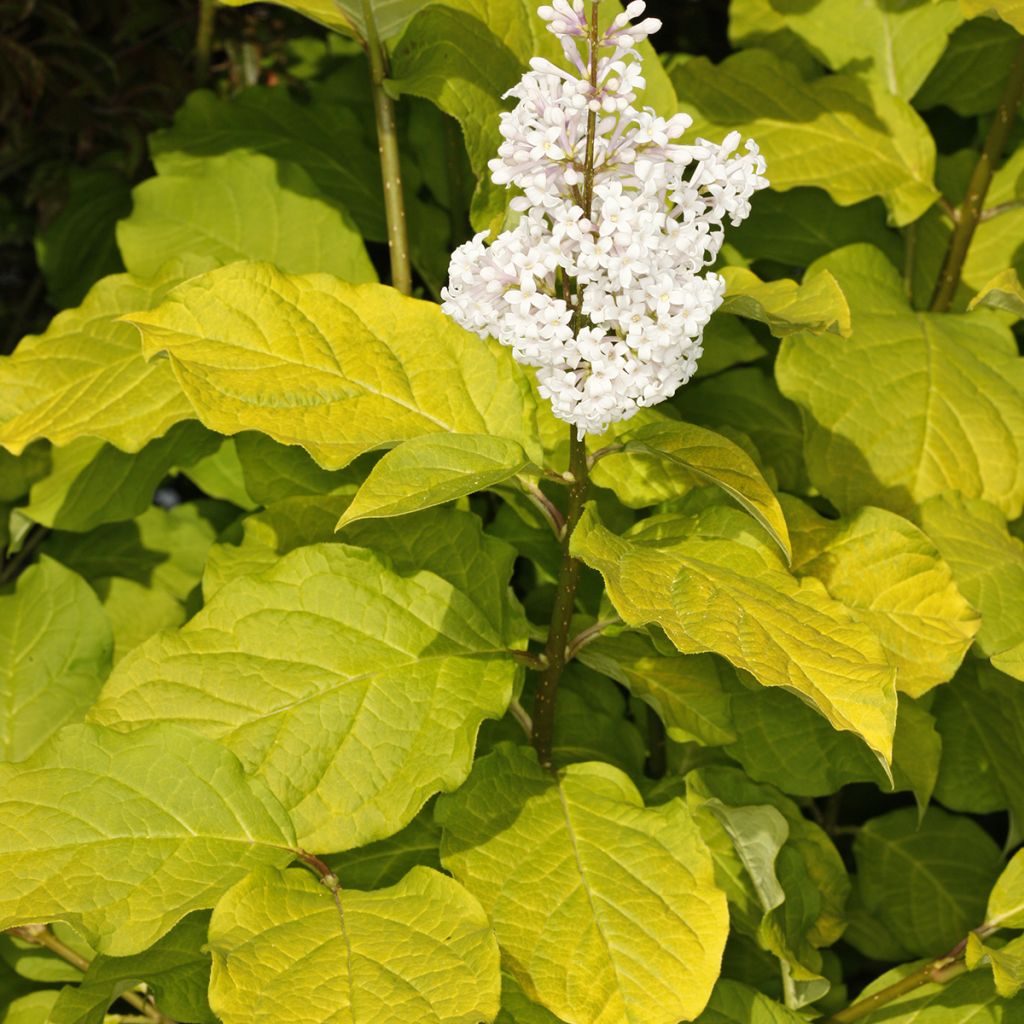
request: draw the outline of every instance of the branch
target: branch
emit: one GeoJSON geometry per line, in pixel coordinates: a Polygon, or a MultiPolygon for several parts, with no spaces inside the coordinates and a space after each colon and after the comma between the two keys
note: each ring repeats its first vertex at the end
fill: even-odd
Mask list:
{"type": "Polygon", "coordinates": [[[216,0],[199,0],[198,20],[195,47],[195,78],[197,86],[204,86],[209,76],[209,71],[216,10],[216,0]]]}
{"type": "Polygon", "coordinates": [[[50,534],[50,530],[37,525],[33,528],[22,547],[0,570],[0,585],[7,583],[20,574],[44,539],[50,534]]]}
{"type": "MultiPolygon", "coordinates": [[[[91,966],[90,961],[81,956],[65,944],[45,925],[26,925],[9,929],[7,933],[26,942],[46,948],[78,970],[85,974],[91,966]]],[[[118,997],[140,1012],[147,1021],[157,1024],[177,1024],[174,1020],[161,1012],[152,1000],[132,991],[126,991],[118,997]]]]}
{"type": "Polygon", "coordinates": [[[398,141],[393,101],[385,90],[384,84],[388,76],[387,56],[379,38],[370,0],[362,0],[362,7],[367,33],[364,43],[369,59],[387,225],[392,284],[401,294],[412,295],[412,280],[398,141]]]}
{"type": "Polygon", "coordinates": [[[930,306],[932,312],[944,312],[948,310],[960,281],[962,270],[974,232],[981,218],[984,201],[990,185],[994,167],[1003,151],[1024,92],[1024,43],[1022,43],[1011,69],[992,123],[970,180],[965,197],[957,213],[954,229],[930,306]]]}
{"type": "Polygon", "coordinates": [[[552,530],[556,539],[561,539],[565,528],[565,520],[557,506],[546,496],[539,486],[531,481],[520,479],[520,483],[530,501],[537,507],[552,530]]]}
{"type": "Polygon", "coordinates": [[[611,619],[599,620],[579,632],[569,643],[565,660],[570,661],[578,655],[579,651],[598,638],[603,631],[611,626],[620,624],[622,620],[617,617],[611,619]]]}

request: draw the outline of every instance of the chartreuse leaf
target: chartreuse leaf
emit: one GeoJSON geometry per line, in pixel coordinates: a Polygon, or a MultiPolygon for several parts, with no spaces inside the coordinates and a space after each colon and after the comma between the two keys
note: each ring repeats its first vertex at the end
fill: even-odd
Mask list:
{"type": "Polygon", "coordinates": [[[158,302],[180,276],[180,268],[170,268],[165,278],[146,283],[127,274],[104,278],[92,288],[80,307],[57,315],[43,334],[22,339],[13,355],[0,357],[0,445],[17,454],[36,438],[46,437],[59,446],[81,437],[100,438],[127,452],[135,452],[177,422],[195,415],[165,362],[147,364],[143,359],[137,331],[117,318],[126,311],[146,309],[158,302]]]}
{"type": "Polygon", "coordinates": [[[704,353],[700,359],[697,375],[702,380],[738,364],[756,361],[766,355],[766,349],[754,336],[738,317],[720,312],[705,326],[702,343],[704,353]]]}
{"type": "Polygon", "coordinates": [[[296,164],[279,163],[264,154],[236,149],[224,155],[197,159],[185,165],[174,160],[159,174],[134,188],[132,214],[117,225],[118,242],[128,270],[143,277],[156,273],[161,263],[170,257],[191,254],[209,257],[222,265],[238,260],[265,260],[290,273],[326,272],[356,284],[377,279],[359,233],[348,214],[322,198],[308,173],[296,164]]]}
{"type": "Polygon", "coordinates": [[[95,594],[78,575],[45,556],[18,578],[15,592],[0,595],[0,761],[23,761],[64,724],[82,718],[99,691],[110,667],[113,640],[110,626],[95,594]]]}
{"type": "Polygon", "coordinates": [[[988,499],[1010,517],[1018,514],[1024,501],[1024,367],[1011,332],[995,315],[977,311],[967,316],[914,312],[905,301],[898,272],[876,249],[854,245],[831,254],[817,264],[835,274],[853,308],[853,335],[842,341],[803,334],[784,339],[775,367],[781,392],[798,404],[804,415],[806,461],[811,480],[842,512],[872,503],[903,514],[935,494],[955,488],[968,497],[988,499]]]}
{"type": "Polygon", "coordinates": [[[318,466],[309,454],[301,447],[281,444],[258,432],[243,432],[234,438],[237,453],[242,469],[245,489],[254,501],[265,506],[296,496],[319,496],[346,490],[353,492],[365,475],[365,470],[359,462],[341,471],[327,471],[318,466]]]}
{"type": "Polygon", "coordinates": [[[50,472],[51,462],[50,446],[43,441],[39,441],[25,448],[20,455],[14,455],[0,447],[0,502],[7,503],[16,502],[28,494],[31,486],[50,472]]]}
{"type": "Polygon", "coordinates": [[[480,900],[493,926],[507,966],[528,996],[571,1024],[670,1024],[696,1016],[703,1009],[719,970],[728,925],[725,897],[714,885],[711,858],[682,800],[646,809],[635,787],[621,771],[599,762],[575,764],[554,775],[541,769],[532,750],[502,743],[476,764],[470,779],[457,793],[439,798],[436,815],[443,828],[442,863],[480,900]]]}
{"type": "Polygon", "coordinates": [[[952,809],[982,814],[1009,808],[1016,820],[1024,820],[1024,689],[1019,682],[981,662],[969,659],[952,682],[937,691],[933,708],[943,743],[943,754],[936,790],[936,797],[952,809]]]}
{"type": "Polygon", "coordinates": [[[435,304],[400,296],[390,288],[374,285],[352,286],[325,275],[288,276],[265,264],[237,263],[198,277],[175,288],[158,308],[129,317],[141,330],[146,354],[168,353],[180,384],[203,423],[225,434],[256,429],[285,444],[301,444],[325,469],[341,469],[364,451],[391,446],[413,437],[438,432],[491,434],[520,442],[532,458],[536,449],[533,400],[523,376],[507,351],[486,344],[449,321],[435,304]]]}
{"type": "Polygon", "coordinates": [[[209,1001],[223,1024],[249,1024],[254,1020],[286,1020],[301,1024],[406,1024],[472,1024],[496,1016],[500,995],[499,950],[481,904],[454,880],[428,868],[414,867],[399,884],[373,892],[329,891],[307,871],[259,869],[228,892],[218,903],[210,924],[209,944],[213,959],[209,1001]]]}
{"type": "Polygon", "coordinates": [[[293,858],[294,836],[286,814],[260,781],[246,777],[236,757],[222,747],[178,726],[164,722],[126,734],[87,724],[67,726],[24,763],[0,765],[0,872],[6,880],[0,899],[0,928],[54,918],[74,925],[99,951],[116,957],[136,953],[153,944],[189,911],[211,907],[227,889],[259,864],[283,866],[293,858]]]}
{"type": "Polygon", "coordinates": [[[985,16],[996,16],[1011,25],[1019,32],[1024,33],[1024,0],[960,0],[962,8],[968,17],[985,16]]]}
{"type": "Polygon", "coordinates": [[[972,310],[980,306],[1003,310],[1012,314],[1018,319],[1024,318],[1024,288],[1016,270],[1012,268],[1007,268],[998,274],[984,285],[970,302],[968,308],[972,310]]]}
{"type": "Polygon", "coordinates": [[[140,515],[152,504],[154,492],[172,467],[193,463],[216,450],[219,439],[196,422],[188,421],[173,425],[166,434],[151,441],[133,455],[95,438],[82,437],[52,451],[52,471],[33,486],[22,514],[44,526],[63,531],[86,532],[106,523],[128,520],[140,515]]]}
{"type": "Polygon", "coordinates": [[[996,843],[972,820],[931,806],[919,824],[915,810],[906,807],[870,820],[858,832],[853,843],[857,866],[856,884],[863,908],[877,917],[903,947],[917,956],[938,955],[955,944],[984,920],[986,896],[999,874],[1003,858],[996,843]]]}
{"type": "Polygon", "coordinates": [[[1019,850],[1012,858],[995,883],[989,896],[985,920],[986,924],[1007,928],[1024,928],[1024,850],[1019,850]]]}
{"type": "Polygon", "coordinates": [[[3,1024],[45,1024],[49,1019],[49,1014],[58,996],[57,990],[53,989],[31,992],[14,999],[4,1008],[3,1024]]]}
{"type": "Polygon", "coordinates": [[[211,499],[219,499],[230,503],[246,511],[253,511],[259,506],[246,491],[243,467],[238,456],[234,438],[221,438],[216,448],[210,453],[189,464],[179,466],[180,471],[211,499]]]}
{"type": "Polygon", "coordinates": [[[778,500],[754,462],[742,449],[720,434],[692,424],[667,421],[648,425],[626,435],[625,453],[636,453],[661,459],[680,467],[698,483],[712,483],[719,487],[755,518],[776,542],[788,559],[791,553],[787,526],[778,500]]]}
{"type": "Polygon", "coordinates": [[[371,471],[337,525],[338,529],[360,519],[385,518],[422,510],[501,483],[523,470],[530,463],[520,445],[506,438],[475,434],[426,435],[408,439],[384,455],[371,471]]]}
{"type": "Polygon", "coordinates": [[[991,657],[1024,641],[1024,543],[1010,533],[1000,511],[984,501],[966,500],[956,493],[935,497],[922,505],[919,514],[922,526],[951,568],[960,590],[981,615],[981,628],[976,637],[977,650],[991,657]]]}
{"type": "Polygon", "coordinates": [[[707,1008],[695,1024],[800,1024],[805,1019],[750,986],[723,977],[716,985],[707,1008]]]}
{"type": "Polygon", "coordinates": [[[92,720],[123,729],[159,719],[183,723],[224,744],[264,781],[289,810],[302,843],[321,852],[343,851],[392,834],[408,823],[431,794],[458,786],[469,772],[479,722],[505,712],[519,669],[507,650],[503,618],[496,621],[454,585],[427,570],[400,576],[383,555],[345,545],[321,544],[296,549],[260,575],[243,575],[224,585],[180,632],[156,635],[120,662],[91,713],[92,720]]]}
{"type": "Polygon", "coordinates": [[[936,148],[926,125],[908,104],[880,85],[844,73],[804,82],[791,64],[784,64],[766,50],[753,49],[740,52],[715,65],[703,57],[681,61],[672,68],[672,78],[682,106],[694,115],[696,133],[711,137],[733,128],[755,138],[766,157],[773,188],[780,192],[803,185],[824,188],[839,205],[850,205],[875,196],[883,197],[893,223],[901,226],[918,218],[939,196],[932,182],[936,148]]]}
{"type": "Polygon", "coordinates": [[[873,630],[897,667],[897,689],[915,698],[953,677],[981,623],[958,589],[952,572],[926,534],[905,519],[881,509],[863,508],[847,520],[827,521],[802,504],[789,500],[786,507],[796,514],[794,529],[813,536],[812,549],[805,548],[801,562],[794,567],[799,576],[816,576],[832,596],[849,608],[855,617],[873,630]]]}
{"type": "Polygon", "coordinates": [[[618,537],[601,526],[589,505],[572,537],[572,552],[603,575],[611,601],[627,625],[659,624],[678,649],[689,654],[712,651],[753,674],[761,685],[783,687],[797,694],[823,714],[835,728],[858,734],[886,765],[890,762],[897,710],[892,670],[876,637],[837,602],[831,600],[817,581],[794,579],[770,554],[739,541],[692,536],[661,547],[639,535],[633,538],[618,537]]]}
{"type": "Polygon", "coordinates": [[[850,332],[850,311],[845,296],[833,276],[827,271],[807,275],[802,285],[788,279],[764,282],[749,270],[738,267],[724,267],[721,272],[726,282],[726,296],[722,306],[724,311],[765,323],[774,335],[781,338],[799,331],[808,331],[814,334],[831,333],[846,337],[850,332]]]}
{"type": "Polygon", "coordinates": [[[210,972],[210,955],[201,951],[207,940],[208,913],[197,913],[189,915],[151,947],[133,956],[123,957],[95,956],[79,985],[64,987],[51,1011],[47,1024],[102,1024],[108,1007],[123,993],[143,983],[152,991],[161,1011],[174,1018],[205,1024],[215,1024],[206,997],[210,972]]]}
{"type": "Polygon", "coordinates": [[[998,994],[1005,998],[1013,998],[1024,986],[1024,938],[1019,937],[1000,947],[985,945],[974,932],[968,934],[965,952],[965,961],[970,970],[986,966],[990,967],[994,984],[998,994]]]}
{"type": "Polygon", "coordinates": [[[806,42],[817,57],[834,71],[854,70],[877,82],[894,95],[910,101],[943,52],[949,33],[964,19],[956,0],[938,0],[932,3],[892,3],[886,0],[824,0],[811,9],[797,0],[770,0],[772,8],[784,17],[784,24],[806,42]]]}

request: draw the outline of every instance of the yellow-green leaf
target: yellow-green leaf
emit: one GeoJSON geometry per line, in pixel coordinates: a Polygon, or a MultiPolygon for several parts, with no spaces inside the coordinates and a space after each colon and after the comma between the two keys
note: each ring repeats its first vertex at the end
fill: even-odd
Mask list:
{"type": "Polygon", "coordinates": [[[110,667],[113,642],[111,628],[95,594],[77,574],[45,556],[18,578],[15,592],[0,595],[0,761],[22,761],[31,754],[59,728],[69,722],[81,719],[98,693],[110,667]]]}
{"type": "Polygon", "coordinates": [[[765,283],[749,270],[738,267],[724,267],[721,272],[726,281],[726,296],[722,306],[723,311],[763,322],[779,338],[801,331],[807,331],[813,334],[831,333],[846,337],[850,332],[850,310],[842,290],[830,272],[824,271],[807,275],[802,285],[786,278],[765,283]]]}
{"type": "Polygon", "coordinates": [[[134,452],[178,422],[194,415],[166,362],[145,363],[136,330],[117,320],[122,313],[154,306],[182,275],[180,268],[173,267],[161,278],[147,283],[127,274],[104,278],[94,286],[80,306],[57,315],[44,334],[22,339],[13,355],[0,357],[0,445],[17,454],[35,439],[45,437],[59,446],[81,437],[100,438],[125,451],[134,452]]]}
{"type": "Polygon", "coordinates": [[[783,341],[775,368],[780,391],[799,405],[804,415],[806,460],[811,481],[843,512],[871,503],[904,514],[931,496],[953,488],[970,498],[984,498],[1013,518],[1024,505],[1024,366],[1012,334],[997,314],[980,311],[965,315],[914,312],[906,301],[898,272],[881,253],[869,246],[850,246],[819,261],[835,275],[852,305],[853,333],[847,340],[799,333],[783,341]]]}
{"type": "Polygon", "coordinates": [[[476,733],[483,718],[503,715],[520,671],[507,650],[506,621],[439,576],[427,571],[398,573],[384,556],[338,543],[297,548],[261,574],[240,576],[220,588],[180,632],[155,635],[120,662],[90,714],[93,721],[123,729],[154,721],[179,722],[217,740],[237,754],[248,770],[263,779],[290,812],[301,843],[322,853],[351,849],[392,834],[408,823],[431,794],[459,786],[470,770],[476,733]]]}
{"type": "Polygon", "coordinates": [[[405,441],[384,455],[371,471],[337,525],[338,530],[355,520],[396,516],[429,508],[501,483],[524,469],[530,463],[520,445],[504,438],[485,435],[454,434],[444,435],[428,434],[405,441]]]}
{"type": "MultiPolygon", "coordinates": [[[[367,30],[362,0],[273,0],[280,5],[294,10],[332,30],[356,36],[364,41],[367,37],[367,30]]],[[[369,4],[380,39],[386,40],[397,37],[415,12],[426,4],[429,0],[370,0],[369,4]]],[[[243,6],[253,3],[253,0],[222,0],[228,6],[243,6]]]]}
{"type": "Polygon", "coordinates": [[[897,667],[897,689],[915,698],[953,677],[981,624],[977,616],[958,589],[951,571],[927,536],[910,522],[892,513],[876,508],[861,509],[848,520],[827,521],[793,499],[785,507],[796,515],[794,530],[813,536],[813,548],[804,547],[802,560],[793,566],[797,574],[819,578],[831,596],[849,608],[856,619],[873,630],[897,667]]]}
{"type": "Polygon", "coordinates": [[[543,770],[530,750],[503,743],[477,764],[468,782],[455,794],[439,798],[436,815],[443,828],[442,863],[481,901],[490,918],[509,969],[528,996],[571,1024],[670,1024],[694,1017],[703,1009],[718,973],[728,925],[725,897],[714,885],[711,858],[682,800],[646,809],[636,788],[620,770],[599,762],[575,764],[554,775],[543,770]]]}
{"type": "Polygon", "coordinates": [[[538,459],[533,400],[523,375],[507,350],[486,343],[451,322],[435,304],[409,298],[381,285],[349,285],[326,275],[286,276],[267,264],[237,263],[192,279],[174,289],[158,308],[126,317],[141,330],[147,357],[167,352],[180,385],[203,423],[224,434],[256,429],[284,444],[300,444],[326,469],[342,468],[364,451],[393,446],[412,437],[439,432],[492,434],[516,441],[538,459]]]}
{"type": "Polygon", "coordinates": [[[835,728],[859,734],[886,767],[891,761],[896,714],[894,671],[876,637],[843,606],[830,598],[817,580],[797,580],[762,550],[743,542],[684,534],[684,538],[660,547],[658,539],[646,542],[642,532],[631,538],[618,537],[601,526],[589,505],[572,538],[572,552],[603,575],[610,599],[626,623],[636,626],[653,623],[661,626],[678,649],[688,654],[712,651],[752,674],[762,685],[788,688],[822,713],[835,728]]]}
{"type": "Polygon", "coordinates": [[[373,892],[329,891],[306,870],[258,870],[227,893],[214,909],[209,936],[213,960],[210,1003],[223,1024],[251,1024],[255,1020],[286,1020],[291,1024],[470,1024],[493,1019],[500,1007],[499,950],[481,905],[455,881],[428,868],[416,867],[397,885],[373,892]]]}
{"type": "Polygon", "coordinates": [[[740,448],[727,438],[713,431],[692,424],[668,421],[649,425],[626,435],[625,453],[635,452],[665,460],[684,469],[684,477],[691,473],[696,482],[713,484],[719,487],[757,520],[775,541],[788,559],[791,555],[788,528],[778,500],[752,459],[740,448]]]}
{"type": "Polygon", "coordinates": [[[225,264],[239,260],[265,260],[290,273],[326,272],[356,284],[377,279],[361,238],[348,213],[323,198],[307,172],[295,164],[279,163],[265,154],[235,149],[224,155],[194,159],[187,164],[165,160],[161,173],[134,188],[132,214],[117,225],[118,242],[128,271],[146,277],[156,273],[163,262],[174,256],[197,255],[225,264]]]}
{"type": "Polygon", "coordinates": [[[736,129],[755,138],[766,157],[773,189],[783,191],[803,185],[824,188],[839,205],[850,205],[879,194],[884,200],[894,224],[902,225],[917,219],[939,196],[932,183],[936,147],[925,124],[907,102],[890,94],[885,87],[842,73],[805,82],[792,65],[783,63],[767,50],[741,51],[715,66],[704,56],[675,64],[671,73],[682,108],[694,114],[694,132],[711,137],[723,129],[736,129]]]}
{"type": "Polygon", "coordinates": [[[125,735],[94,725],[68,725],[24,763],[0,765],[0,872],[6,881],[0,896],[0,928],[55,919],[74,925],[100,952],[123,957],[149,947],[189,911],[211,907],[228,888],[261,863],[284,867],[293,857],[294,837],[287,815],[261,782],[246,777],[236,757],[223,747],[179,726],[163,723],[125,735]]]}

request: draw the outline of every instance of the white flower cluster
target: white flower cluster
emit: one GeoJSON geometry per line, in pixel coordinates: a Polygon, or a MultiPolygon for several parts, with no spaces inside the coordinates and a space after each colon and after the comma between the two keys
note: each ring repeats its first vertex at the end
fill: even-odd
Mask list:
{"type": "Polygon", "coordinates": [[[514,109],[501,115],[502,145],[490,165],[493,181],[522,191],[510,204],[522,219],[486,247],[484,231],[457,249],[451,260],[449,286],[442,291],[443,310],[464,327],[511,347],[518,362],[536,367],[540,393],[551,401],[555,416],[575,425],[579,434],[595,433],[671,396],[695,372],[705,325],[724,297],[724,280],[704,269],[714,262],[721,247],[726,216],[734,226],[748,215],[751,193],[766,186],[764,162],[752,140],[738,155],[739,133],[731,133],[720,145],[700,138],[692,146],[675,143],[693,121],[683,113],[666,119],[633,104],[645,83],[636,47],[661,26],[655,18],[632,23],[646,9],[642,0],[633,0],[597,38],[596,75],[592,85],[590,28],[583,0],[555,0],[537,12],[561,43],[571,71],[539,58],[509,94],[519,101],[514,109]],[[585,171],[591,146],[592,186],[588,196],[585,171]]]}

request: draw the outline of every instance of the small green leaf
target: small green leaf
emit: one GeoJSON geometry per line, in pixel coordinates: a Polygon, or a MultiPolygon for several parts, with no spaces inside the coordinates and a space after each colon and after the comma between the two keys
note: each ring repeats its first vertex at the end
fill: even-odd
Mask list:
{"type": "Polygon", "coordinates": [[[994,984],[998,994],[1007,999],[1014,997],[1024,986],[1024,938],[1018,937],[1003,946],[984,945],[974,932],[968,935],[965,957],[968,968],[972,970],[986,965],[991,968],[994,984]]]}
{"type": "Polygon", "coordinates": [[[1024,318],[1024,288],[1016,270],[1008,267],[986,283],[969,303],[968,309],[972,310],[980,306],[1003,310],[1012,314],[1017,319],[1024,318]]]}
{"type": "Polygon", "coordinates": [[[201,1024],[216,1024],[208,1005],[206,995],[210,971],[210,956],[201,951],[206,942],[208,913],[191,914],[148,949],[133,956],[123,957],[95,956],[79,985],[63,987],[46,1024],[103,1024],[106,1011],[122,993],[144,982],[152,992],[163,1014],[201,1024]]]}
{"type": "MultiPolygon", "coordinates": [[[[863,738],[885,767],[890,762],[896,715],[894,672],[875,636],[838,603],[829,598],[816,580],[798,581],[762,551],[742,542],[694,535],[660,548],[640,534],[628,539],[611,534],[597,520],[592,506],[588,506],[572,537],[572,552],[604,576],[610,599],[627,625],[658,624],[680,651],[691,654],[712,650],[755,677],[764,686],[783,686],[817,708],[835,728],[850,731],[863,738]]],[[[685,532],[688,521],[678,521],[685,532]]]]}
{"type": "Polygon", "coordinates": [[[800,331],[807,331],[813,334],[831,333],[846,337],[850,332],[850,312],[845,296],[833,276],[826,271],[807,275],[801,285],[789,279],[763,282],[749,270],[737,267],[724,267],[721,272],[726,282],[726,296],[721,307],[723,311],[765,323],[774,335],[781,338],[800,331]]]}
{"type": "Polygon", "coordinates": [[[410,1024],[471,1024],[494,1017],[499,1008],[500,978],[498,949],[488,921],[478,902],[453,880],[427,868],[415,867],[395,887],[368,893],[344,890],[331,893],[307,871],[256,871],[221,898],[213,914],[209,933],[213,962],[210,1002],[223,1024],[250,1024],[254,1020],[286,1020],[294,1024],[410,1024]]]}
{"type": "Polygon", "coordinates": [[[241,576],[225,584],[181,631],[156,635],[121,661],[91,712],[91,720],[123,729],[154,721],[179,721],[226,745],[288,807],[302,844],[326,853],[353,849],[401,830],[432,793],[457,787],[469,772],[479,722],[504,713],[520,670],[507,650],[505,612],[495,621],[466,594],[430,571],[400,575],[384,556],[342,544],[318,544],[293,550],[261,574],[241,576]]]}
{"type": "Polygon", "coordinates": [[[491,434],[520,442],[531,456],[541,457],[535,435],[534,404],[523,375],[508,351],[487,344],[451,322],[435,304],[401,296],[392,289],[376,285],[351,286],[326,275],[288,276],[265,264],[236,263],[193,279],[174,289],[159,308],[127,317],[142,331],[147,357],[167,352],[181,386],[204,423],[224,434],[256,429],[285,444],[301,444],[325,469],[341,469],[363,452],[393,445],[409,438],[438,432],[491,434]]]}
{"type": "Polygon", "coordinates": [[[371,471],[337,525],[339,530],[356,520],[396,516],[429,508],[498,484],[521,472],[530,463],[520,445],[504,438],[485,435],[456,434],[440,435],[429,434],[408,439],[384,455],[371,471]]]}
{"type": "Polygon", "coordinates": [[[15,593],[0,596],[0,761],[23,761],[65,723],[82,719],[98,693],[110,667],[113,642],[111,628],[94,593],[79,576],[45,556],[18,578],[15,593]]]}
{"type": "Polygon", "coordinates": [[[56,918],[74,925],[100,952],[125,957],[147,948],[190,911],[211,907],[224,891],[259,864],[286,865],[293,857],[294,837],[285,812],[258,780],[247,779],[237,759],[222,747],[180,727],[163,723],[127,735],[93,725],[68,725],[24,763],[0,765],[0,872],[7,881],[0,896],[0,928],[56,918]]]}
{"type": "Polygon", "coordinates": [[[198,158],[184,166],[176,161],[134,189],[132,215],[118,224],[117,237],[127,267],[132,273],[145,277],[153,275],[167,258],[194,254],[225,264],[239,260],[265,260],[290,273],[326,272],[356,284],[377,279],[359,233],[348,214],[323,198],[308,174],[300,166],[276,161],[260,153],[236,149],[222,156],[198,158]]]}
{"type": "Polygon", "coordinates": [[[657,457],[682,467],[700,483],[710,483],[719,487],[754,517],[777,543],[787,558],[791,555],[787,525],[777,498],[750,457],[735,444],[723,436],[707,429],[686,423],[667,422],[640,428],[626,435],[625,452],[637,452],[657,457]]]}
{"type": "Polygon", "coordinates": [[[907,950],[917,955],[939,955],[983,922],[986,895],[1000,872],[1002,858],[997,844],[972,820],[931,807],[919,825],[913,808],[904,808],[870,820],[859,830],[853,844],[857,865],[856,883],[864,907],[884,924],[907,950]]]}
{"type": "Polygon", "coordinates": [[[705,1005],[718,972],[728,924],[724,895],[713,884],[711,859],[682,800],[646,809],[633,784],[619,770],[597,762],[573,765],[554,776],[541,769],[532,752],[506,743],[478,762],[468,782],[455,794],[439,798],[436,815],[443,828],[442,863],[481,901],[490,918],[509,969],[529,997],[574,1024],[669,1024],[696,1016],[705,1005]]]}
{"type": "Polygon", "coordinates": [[[894,224],[903,225],[916,220],[939,196],[933,184],[935,145],[925,124],[907,102],[894,96],[884,87],[846,74],[827,75],[806,83],[792,64],[784,64],[766,50],[753,49],[736,54],[715,65],[702,56],[674,64],[672,76],[682,107],[695,115],[694,133],[710,137],[722,129],[735,129],[756,139],[767,160],[772,185],[778,192],[805,185],[824,188],[839,205],[850,205],[877,195],[883,197],[894,224]]]}

